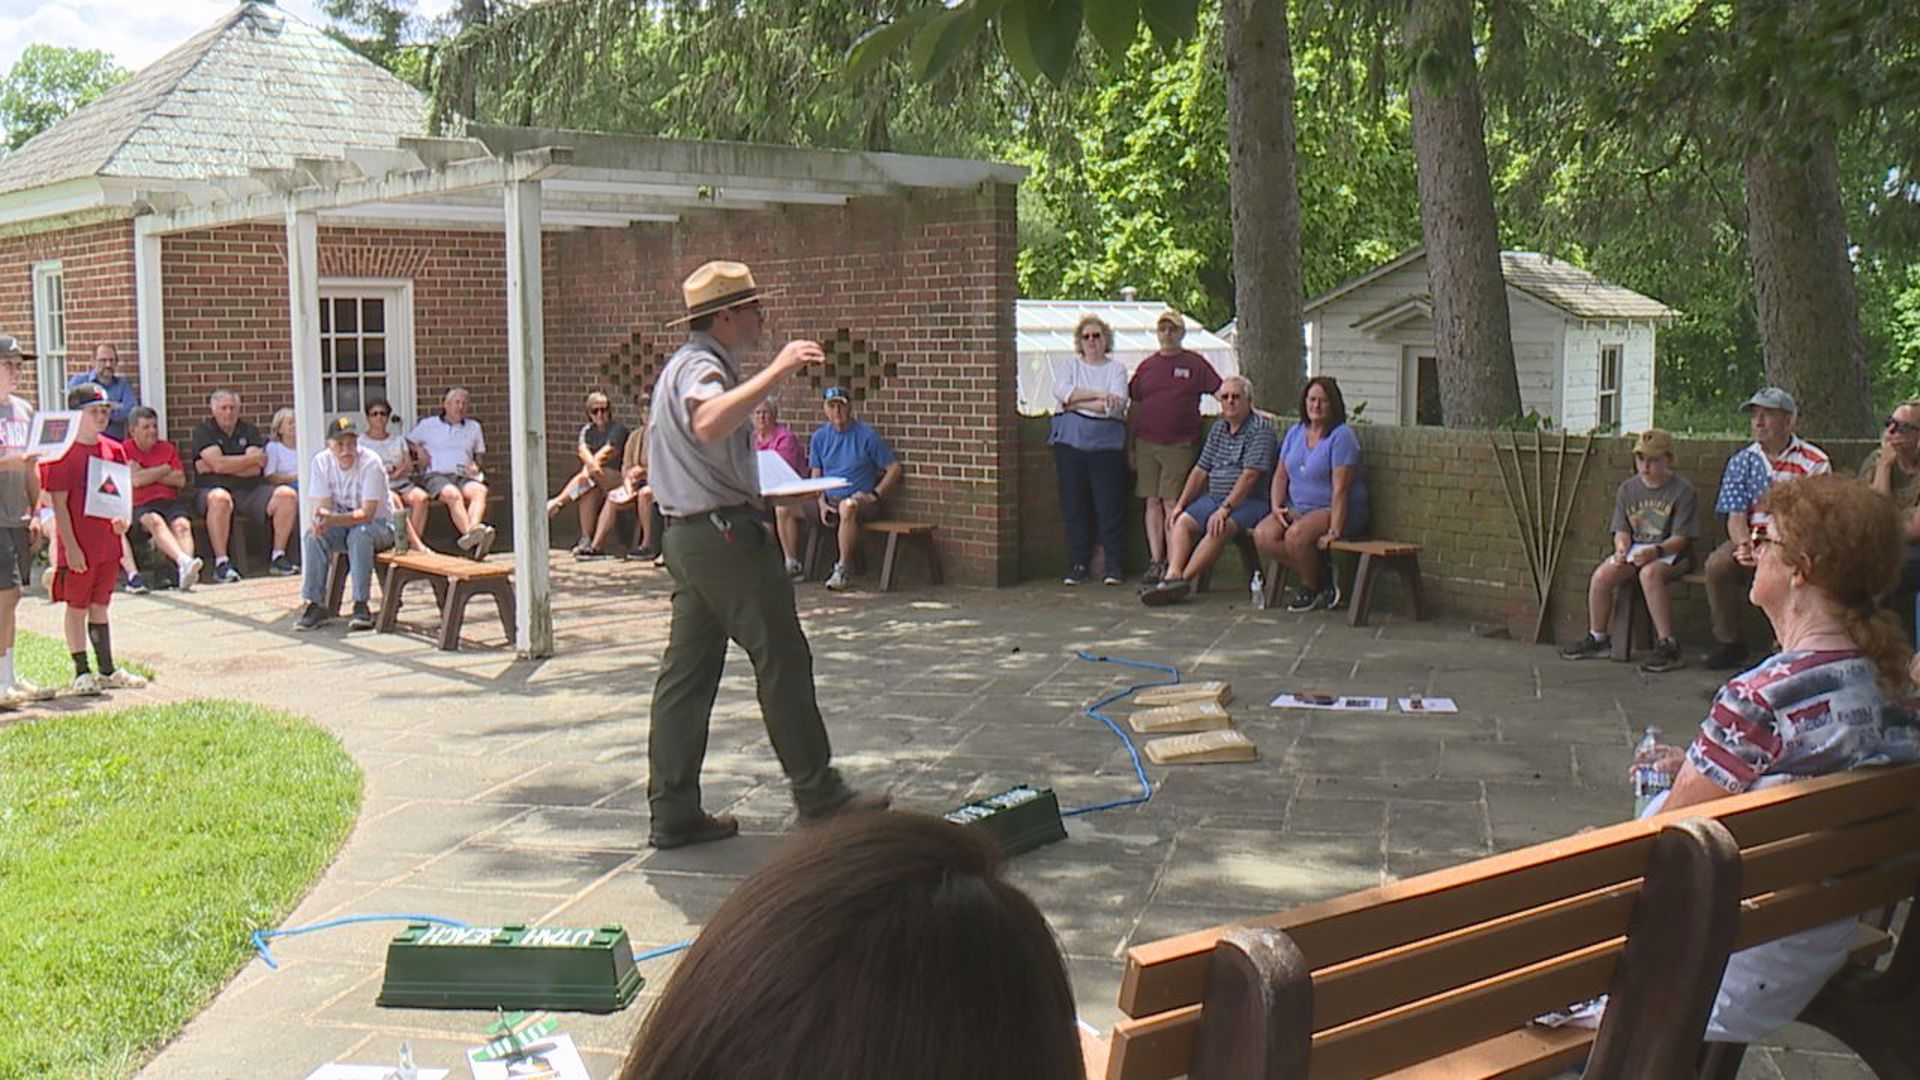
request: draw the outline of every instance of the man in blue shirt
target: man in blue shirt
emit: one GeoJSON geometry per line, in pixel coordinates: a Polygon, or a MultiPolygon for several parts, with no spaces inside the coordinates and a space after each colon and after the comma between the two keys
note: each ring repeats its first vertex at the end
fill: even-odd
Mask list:
{"type": "Polygon", "coordinates": [[[117,348],[109,343],[102,343],[95,350],[92,370],[74,375],[68,380],[66,389],[70,391],[90,383],[96,384],[105,389],[112,407],[109,423],[104,433],[109,437],[123,442],[127,439],[128,418],[131,410],[139,404],[130,382],[117,376],[117,348]]]}
{"type": "Polygon", "coordinates": [[[882,503],[899,485],[903,469],[888,444],[874,429],[853,417],[851,395],[844,387],[832,386],[823,391],[823,407],[828,421],[812,434],[809,450],[809,466],[812,477],[839,477],[848,484],[822,493],[819,502],[821,524],[838,530],[839,559],[825,584],[829,590],[842,591],[850,586],[851,566],[859,548],[861,520],[879,520],[882,503]]]}

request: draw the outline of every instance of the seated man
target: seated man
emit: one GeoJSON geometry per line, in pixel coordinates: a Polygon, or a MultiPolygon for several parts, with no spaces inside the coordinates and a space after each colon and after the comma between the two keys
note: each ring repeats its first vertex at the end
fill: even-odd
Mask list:
{"type": "Polygon", "coordinates": [[[370,589],[376,554],[393,546],[394,536],[386,466],[374,451],[359,446],[359,429],[351,417],[342,416],[327,426],[327,448],[314,458],[309,472],[315,503],[312,519],[304,538],[303,610],[295,629],[312,631],[327,622],[334,614],[326,608],[328,578],[334,553],[344,552],[348,555],[353,607],[348,630],[373,629],[374,621],[370,608],[370,589]]]}
{"type": "Polygon", "coordinates": [[[444,395],[441,413],[421,419],[408,435],[408,441],[420,448],[428,461],[421,485],[428,497],[445,503],[458,537],[457,546],[477,560],[485,558],[494,540],[495,530],[483,522],[489,494],[479,460],[485,449],[480,423],[468,417],[471,395],[467,388],[455,386],[444,395]]]}
{"type": "Polygon", "coordinates": [[[1907,401],[1898,406],[1886,419],[1880,447],[1868,455],[1860,468],[1859,477],[1877,492],[1891,499],[1900,515],[1905,551],[1899,584],[1884,600],[1909,635],[1909,644],[1914,645],[1916,592],[1920,592],[1920,401],[1907,401]]]}
{"type": "Polygon", "coordinates": [[[547,505],[548,517],[554,517],[570,502],[575,503],[578,511],[578,540],[573,550],[575,558],[596,558],[605,554],[594,537],[598,520],[608,495],[622,486],[622,475],[614,460],[630,437],[629,428],[612,417],[610,398],[596,389],[587,395],[585,404],[588,420],[581,428],[576,443],[575,451],[580,467],[563,488],[547,505]]]}
{"type": "Polygon", "coordinates": [[[267,440],[253,425],[240,418],[240,398],[234,391],[221,389],[209,396],[210,416],[193,429],[191,447],[197,485],[195,505],[205,519],[214,557],[214,581],[221,583],[237,582],[242,577],[229,558],[229,545],[236,507],[242,516],[270,523],[272,535],[269,573],[285,576],[299,572],[287,554],[300,502],[292,488],[266,483],[267,440]]]}
{"type": "Polygon", "coordinates": [[[622,512],[631,510],[637,514],[638,543],[622,556],[628,560],[655,560],[660,554],[655,528],[653,491],[647,483],[645,450],[646,426],[643,420],[627,437],[623,452],[619,487],[609,494],[600,512],[593,536],[592,547],[596,553],[605,551],[622,512]]]}
{"type": "Polygon", "coordinates": [[[903,469],[888,444],[874,429],[853,417],[851,394],[844,388],[836,386],[823,391],[823,408],[828,421],[811,435],[808,459],[812,477],[834,476],[848,481],[846,485],[821,494],[818,505],[821,525],[837,528],[839,558],[825,584],[830,591],[848,589],[860,542],[860,521],[879,519],[885,499],[899,486],[903,469]]]}
{"type": "Polygon", "coordinates": [[[1714,513],[1726,515],[1727,541],[1707,557],[1705,568],[1712,632],[1717,645],[1702,661],[1709,670],[1733,670],[1742,666],[1747,654],[1739,632],[1739,615],[1746,606],[1756,560],[1751,533],[1765,518],[1753,508],[1773,484],[1832,471],[1828,457],[1820,448],[1797,437],[1797,403],[1783,388],[1765,387],[1744,405],[1756,441],[1729,457],[1720,486],[1714,513]]]}
{"type": "MultiPolygon", "coordinates": [[[[196,583],[204,562],[194,555],[194,540],[190,512],[182,497],[186,479],[184,465],[175,445],[159,436],[158,415],[152,407],[138,406],[129,415],[129,440],[124,446],[132,472],[134,519],[146,532],[155,548],[172,561],[177,570],[179,588],[189,590],[196,583]]],[[[134,576],[128,577],[131,592],[134,576]]]]}
{"type": "Polygon", "coordinates": [[[1251,383],[1241,375],[1225,376],[1216,395],[1223,414],[1209,429],[1196,465],[1190,472],[1181,493],[1168,512],[1168,566],[1162,581],[1142,593],[1142,602],[1152,607],[1177,603],[1190,595],[1190,581],[1206,571],[1235,537],[1256,528],[1270,512],[1269,498],[1271,475],[1277,461],[1278,441],[1273,424],[1253,411],[1251,383]]]}
{"type": "Polygon", "coordinates": [[[1686,666],[1673,632],[1673,606],[1668,584],[1691,566],[1691,543],[1698,536],[1697,495],[1689,482],[1673,472],[1673,441],[1668,431],[1651,428],[1641,433],[1634,447],[1636,474],[1618,486],[1612,522],[1613,551],[1592,573],[1589,592],[1589,633],[1561,651],[1562,658],[1573,660],[1610,655],[1609,629],[1615,588],[1638,577],[1656,636],[1652,654],[1640,665],[1643,672],[1670,672],[1686,666]]]}

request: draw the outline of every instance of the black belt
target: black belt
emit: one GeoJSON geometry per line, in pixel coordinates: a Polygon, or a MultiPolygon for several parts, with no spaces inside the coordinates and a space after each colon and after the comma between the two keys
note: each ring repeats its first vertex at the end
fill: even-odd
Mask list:
{"type": "Polygon", "coordinates": [[[681,516],[662,514],[669,526],[709,523],[714,516],[720,516],[744,514],[752,517],[756,520],[765,520],[766,516],[765,512],[748,504],[739,504],[681,516]]]}

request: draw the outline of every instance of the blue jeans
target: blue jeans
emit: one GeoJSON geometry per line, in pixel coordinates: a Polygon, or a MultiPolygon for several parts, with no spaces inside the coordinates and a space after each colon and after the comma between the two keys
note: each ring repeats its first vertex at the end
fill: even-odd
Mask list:
{"type": "Polygon", "coordinates": [[[1096,533],[1106,559],[1106,574],[1117,577],[1124,574],[1124,518],[1130,486],[1124,450],[1085,451],[1057,443],[1054,448],[1061,515],[1067,536],[1070,564],[1077,567],[1089,566],[1096,533]]]}
{"type": "Polygon", "coordinates": [[[343,552],[348,554],[354,604],[369,602],[376,553],[393,547],[394,535],[392,525],[384,521],[374,521],[351,527],[332,527],[317,535],[310,531],[304,536],[302,598],[307,603],[326,604],[327,580],[333,554],[343,552]]]}

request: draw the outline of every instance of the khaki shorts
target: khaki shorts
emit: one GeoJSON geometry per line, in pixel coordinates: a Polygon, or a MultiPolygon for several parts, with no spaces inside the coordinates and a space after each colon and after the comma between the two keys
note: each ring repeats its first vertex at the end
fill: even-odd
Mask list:
{"type": "Polygon", "coordinates": [[[1164,445],[1137,439],[1134,444],[1137,473],[1135,495],[1145,498],[1178,499],[1189,475],[1197,460],[1198,450],[1193,444],[1164,445]]]}

